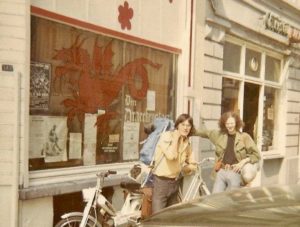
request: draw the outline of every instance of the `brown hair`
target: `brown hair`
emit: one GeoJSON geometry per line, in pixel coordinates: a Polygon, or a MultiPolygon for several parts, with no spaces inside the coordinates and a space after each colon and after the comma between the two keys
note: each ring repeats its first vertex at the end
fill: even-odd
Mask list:
{"type": "Polygon", "coordinates": [[[244,127],[244,122],[243,122],[238,114],[234,112],[229,112],[231,111],[227,112],[226,112],[222,114],[219,120],[219,127],[221,131],[221,132],[226,133],[227,133],[227,129],[225,125],[227,120],[231,117],[235,119],[236,124],[235,128],[237,132],[238,131],[242,128],[244,127]]]}
{"type": "Polygon", "coordinates": [[[175,122],[175,128],[177,129],[179,124],[187,120],[188,120],[189,124],[191,125],[191,129],[188,135],[188,137],[192,135],[195,131],[195,128],[193,122],[193,118],[188,114],[184,114],[186,113],[182,114],[179,116],[178,117],[175,122]]]}

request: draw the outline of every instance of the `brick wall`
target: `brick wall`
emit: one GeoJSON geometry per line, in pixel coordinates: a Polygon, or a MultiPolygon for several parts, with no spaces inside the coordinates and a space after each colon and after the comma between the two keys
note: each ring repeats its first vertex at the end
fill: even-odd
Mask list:
{"type": "Polygon", "coordinates": [[[300,176],[299,169],[299,143],[300,121],[300,67],[294,64],[290,67],[288,76],[287,85],[287,118],[286,150],[286,162],[287,170],[285,176],[286,184],[294,184],[300,181],[299,174],[300,176]]]}
{"type": "Polygon", "coordinates": [[[28,1],[22,0],[0,0],[0,78],[0,167],[0,226],[18,226],[18,196],[20,155],[20,144],[22,132],[20,127],[24,128],[24,124],[19,121],[20,112],[25,110],[20,106],[24,106],[25,94],[23,93],[25,84],[24,75],[28,74],[28,66],[26,66],[28,38],[28,22],[29,5],[28,1]],[[13,71],[11,72],[1,68],[5,65],[9,65],[13,67],[13,71]],[[20,100],[21,95],[23,97],[22,100],[23,105],[21,105],[20,100]]]}

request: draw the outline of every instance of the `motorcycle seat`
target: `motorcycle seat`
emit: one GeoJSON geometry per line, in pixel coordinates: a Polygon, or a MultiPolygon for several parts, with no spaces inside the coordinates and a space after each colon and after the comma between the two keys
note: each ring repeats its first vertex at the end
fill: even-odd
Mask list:
{"type": "Polygon", "coordinates": [[[142,184],[132,181],[122,181],[120,184],[121,188],[122,188],[126,189],[130,191],[134,191],[140,189],[141,185],[142,184]]]}

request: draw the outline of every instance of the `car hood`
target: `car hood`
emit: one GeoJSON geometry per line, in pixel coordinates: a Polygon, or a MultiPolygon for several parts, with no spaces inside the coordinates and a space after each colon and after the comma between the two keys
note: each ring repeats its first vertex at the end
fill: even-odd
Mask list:
{"type": "Polygon", "coordinates": [[[290,185],[288,186],[274,186],[250,188],[244,188],[202,197],[192,201],[175,205],[164,209],[148,218],[142,222],[142,226],[216,226],[290,226],[300,226],[300,185],[290,185]]]}

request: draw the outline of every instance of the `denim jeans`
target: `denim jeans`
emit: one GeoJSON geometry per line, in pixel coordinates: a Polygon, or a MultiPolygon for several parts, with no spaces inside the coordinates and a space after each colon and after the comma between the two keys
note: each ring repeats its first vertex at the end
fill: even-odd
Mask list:
{"type": "Polygon", "coordinates": [[[222,192],[226,190],[229,190],[242,187],[241,186],[241,176],[240,174],[235,172],[232,170],[226,170],[221,168],[217,173],[213,188],[212,193],[217,193],[222,192]]]}
{"type": "Polygon", "coordinates": [[[152,199],[152,213],[158,212],[160,210],[171,205],[178,203],[178,199],[177,199],[180,181],[181,180],[166,179],[162,179],[154,175],[154,183],[152,199]]]}

